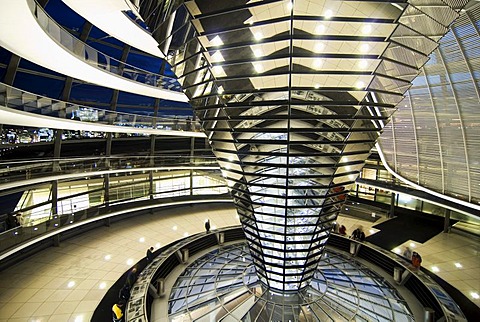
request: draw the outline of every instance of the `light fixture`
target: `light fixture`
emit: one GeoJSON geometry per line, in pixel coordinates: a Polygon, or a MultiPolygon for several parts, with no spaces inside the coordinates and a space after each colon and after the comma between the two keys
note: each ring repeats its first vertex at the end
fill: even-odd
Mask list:
{"type": "Polygon", "coordinates": [[[257,64],[253,64],[254,66],[254,68],[257,73],[262,73],[264,70],[262,64],[258,63],[257,64]]]}
{"type": "Polygon", "coordinates": [[[212,62],[223,62],[224,60],[224,58],[220,51],[221,50],[217,50],[216,52],[211,55],[212,62]]]}
{"type": "Polygon", "coordinates": [[[143,237],[139,238],[139,242],[142,243],[146,242],[145,241],[145,239],[146,238],[143,237]]]}
{"type": "Polygon", "coordinates": [[[355,86],[357,89],[364,89],[365,85],[366,84],[362,81],[358,81],[355,86]]]}
{"type": "Polygon", "coordinates": [[[155,246],[155,248],[159,249],[161,246],[161,244],[160,243],[156,243],[155,246]]]}
{"type": "Polygon", "coordinates": [[[318,24],[315,29],[315,33],[318,34],[322,34],[324,33],[326,28],[325,27],[323,24],[318,24]]]}
{"type": "Polygon", "coordinates": [[[440,271],[440,269],[436,266],[432,266],[431,269],[434,273],[436,273],[440,271]]]}
{"type": "Polygon", "coordinates": [[[109,254],[107,255],[105,255],[104,259],[107,261],[111,259],[111,255],[109,254]]]}
{"type": "Polygon", "coordinates": [[[361,30],[363,34],[370,34],[372,31],[372,26],[370,25],[364,25],[361,30]]]}
{"type": "Polygon", "coordinates": [[[368,52],[370,48],[369,44],[365,44],[365,43],[360,46],[360,51],[363,52],[368,52]]]}
{"type": "Polygon", "coordinates": [[[454,264],[457,268],[462,268],[463,266],[459,263],[458,262],[454,264]]]}
{"type": "Polygon", "coordinates": [[[409,247],[415,248],[416,246],[416,244],[412,242],[413,243],[408,244],[411,246],[409,247]]]}
{"type": "Polygon", "coordinates": [[[183,235],[184,237],[188,237],[189,235],[188,231],[187,233],[186,231],[183,235]]]}
{"type": "Polygon", "coordinates": [[[253,49],[254,56],[258,58],[263,56],[263,51],[260,49],[255,49],[254,51],[253,49]]]}
{"type": "Polygon", "coordinates": [[[127,263],[127,265],[131,266],[133,263],[133,259],[129,258],[131,259],[128,259],[126,263],[127,263]]]}
{"type": "Polygon", "coordinates": [[[322,67],[323,63],[323,60],[318,58],[316,59],[314,59],[313,64],[314,68],[318,68],[322,67]]]}
{"type": "Polygon", "coordinates": [[[324,15],[325,19],[330,19],[333,15],[333,11],[329,9],[327,10],[326,10],[324,15]]]}
{"type": "Polygon", "coordinates": [[[401,253],[401,250],[398,248],[394,248],[393,251],[394,253],[399,254],[401,253]]]}
{"type": "Polygon", "coordinates": [[[71,287],[75,286],[75,281],[70,281],[67,285],[68,288],[73,288],[71,287]]]}
{"type": "Polygon", "coordinates": [[[224,76],[226,76],[226,74],[222,66],[213,66],[212,68],[212,72],[215,76],[219,77],[224,76]]]}
{"type": "Polygon", "coordinates": [[[480,297],[478,293],[476,292],[472,292],[470,293],[473,299],[479,299],[480,297]]]}
{"type": "Polygon", "coordinates": [[[292,11],[293,9],[293,2],[291,1],[290,0],[287,4],[287,9],[288,11],[292,11]]]}
{"type": "Polygon", "coordinates": [[[320,84],[315,84],[314,87],[315,89],[319,89],[320,88],[320,84]]]}
{"type": "Polygon", "coordinates": [[[317,53],[322,52],[325,46],[322,42],[317,42],[314,46],[314,51],[317,53]]]}
{"type": "Polygon", "coordinates": [[[172,228],[175,232],[178,228],[176,225],[172,227],[172,228]]]}
{"type": "Polygon", "coordinates": [[[99,289],[105,289],[106,287],[106,282],[101,282],[99,285],[99,289]]]}
{"type": "Polygon", "coordinates": [[[256,32],[254,35],[255,40],[256,40],[258,41],[263,39],[263,34],[260,32],[256,32]]]}
{"type": "Polygon", "coordinates": [[[364,59],[362,60],[360,60],[358,64],[360,68],[364,69],[368,67],[368,61],[364,59]]]}

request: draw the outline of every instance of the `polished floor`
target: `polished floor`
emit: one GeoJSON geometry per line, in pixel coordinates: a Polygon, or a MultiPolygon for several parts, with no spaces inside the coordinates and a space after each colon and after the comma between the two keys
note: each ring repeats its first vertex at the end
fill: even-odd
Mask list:
{"type": "MultiPolygon", "coordinates": [[[[70,321],[78,322],[89,321],[96,307],[110,286],[134,263],[143,257],[147,248],[151,246],[160,247],[186,235],[204,231],[204,220],[209,218],[213,228],[239,224],[235,211],[230,206],[188,206],[175,209],[163,210],[157,214],[140,216],[112,224],[110,227],[102,227],[64,242],[58,247],[49,248],[6,270],[0,272],[0,322],[9,321],[57,321],[61,322],[70,321]]],[[[472,297],[472,293],[480,294],[480,243],[472,239],[452,234],[440,234],[423,244],[412,241],[407,242],[422,255],[424,266],[430,269],[437,268],[438,274],[459,289],[480,307],[480,300],[472,297]]],[[[369,222],[344,217],[340,217],[338,221],[347,227],[347,232],[351,233],[358,225],[362,225],[367,234],[374,233],[369,222]]]]}

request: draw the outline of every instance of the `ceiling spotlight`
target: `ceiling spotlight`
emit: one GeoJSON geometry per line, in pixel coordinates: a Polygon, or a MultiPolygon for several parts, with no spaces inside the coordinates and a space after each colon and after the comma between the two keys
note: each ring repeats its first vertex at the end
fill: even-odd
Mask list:
{"type": "Polygon", "coordinates": [[[366,60],[361,60],[358,64],[360,68],[364,69],[368,67],[368,61],[366,60]]]}
{"type": "Polygon", "coordinates": [[[360,51],[363,52],[368,52],[370,48],[369,44],[362,44],[360,47],[360,51]]]}
{"type": "Polygon", "coordinates": [[[357,89],[364,89],[365,85],[365,83],[361,81],[358,81],[355,86],[357,89]]]}
{"type": "Polygon", "coordinates": [[[318,34],[322,34],[324,33],[326,28],[325,27],[323,24],[319,24],[315,29],[315,33],[318,34]]]}
{"type": "Polygon", "coordinates": [[[262,57],[263,55],[263,51],[260,49],[255,49],[253,52],[255,57],[262,57]]]}
{"type": "Polygon", "coordinates": [[[327,11],[326,9],[324,16],[326,19],[330,19],[333,15],[333,11],[329,9],[327,11]]]}
{"type": "Polygon", "coordinates": [[[287,9],[288,11],[292,11],[293,9],[293,2],[291,1],[290,0],[287,4],[287,9]]]}
{"type": "Polygon", "coordinates": [[[257,73],[262,73],[264,70],[262,64],[256,63],[258,64],[254,64],[254,68],[257,73]]]}
{"type": "Polygon", "coordinates": [[[254,35],[255,40],[256,40],[258,41],[263,39],[263,34],[260,32],[256,32],[254,35]]]}
{"type": "Polygon", "coordinates": [[[370,25],[364,25],[361,30],[363,34],[370,34],[372,31],[372,26],[370,25]]]}
{"type": "Polygon", "coordinates": [[[325,46],[322,42],[317,42],[314,46],[314,51],[318,53],[323,51],[323,50],[325,46]]]}
{"type": "Polygon", "coordinates": [[[315,59],[313,62],[313,64],[314,68],[318,68],[322,67],[323,63],[323,60],[321,59],[315,59]]]}

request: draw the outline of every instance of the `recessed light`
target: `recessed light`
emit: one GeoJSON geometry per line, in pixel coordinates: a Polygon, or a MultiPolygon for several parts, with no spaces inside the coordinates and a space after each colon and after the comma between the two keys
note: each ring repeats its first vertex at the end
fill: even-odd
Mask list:
{"type": "Polygon", "coordinates": [[[437,266],[433,266],[432,265],[431,270],[436,273],[440,271],[440,270],[437,266]]]}
{"type": "Polygon", "coordinates": [[[131,259],[128,259],[126,263],[127,263],[127,265],[131,266],[133,263],[133,259],[129,258],[131,259]]]}
{"type": "Polygon", "coordinates": [[[70,281],[67,285],[68,288],[73,288],[71,287],[75,286],[75,281],[70,281]]]}
{"type": "Polygon", "coordinates": [[[262,73],[264,70],[262,64],[256,63],[258,64],[254,64],[254,68],[257,73],[262,73]]]}
{"type": "Polygon", "coordinates": [[[322,52],[325,46],[322,42],[317,42],[314,47],[314,51],[318,53],[318,52],[322,52]]]}
{"type": "Polygon", "coordinates": [[[360,68],[364,69],[368,67],[368,61],[366,60],[361,60],[358,64],[360,68]]]}
{"type": "Polygon", "coordinates": [[[292,11],[293,7],[293,2],[291,1],[290,0],[287,4],[287,9],[288,11],[292,11]]]}
{"type": "Polygon", "coordinates": [[[139,238],[139,242],[142,243],[146,242],[145,241],[145,239],[146,238],[143,237],[139,238]]]}
{"type": "Polygon", "coordinates": [[[263,39],[263,34],[260,32],[256,32],[254,35],[255,40],[259,41],[259,40],[263,39]]]}
{"type": "Polygon", "coordinates": [[[394,253],[399,254],[401,253],[401,250],[398,248],[394,248],[393,251],[394,253]]]}
{"type": "Polygon", "coordinates": [[[460,263],[456,262],[458,263],[455,263],[455,266],[458,268],[462,268],[463,267],[460,263]]]}
{"type": "Polygon", "coordinates": [[[370,34],[372,31],[372,26],[370,25],[364,25],[362,28],[362,33],[365,34],[370,34]]]}
{"type": "Polygon", "coordinates": [[[411,246],[409,247],[415,248],[416,246],[416,244],[412,242],[413,243],[408,244],[411,246]]]}
{"type": "Polygon", "coordinates": [[[104,259],[108,261],[109,260],[111,259],[111,255],[105,255],[104,259]]]}
{"type": "Polygon", "coordinates": [[[258,57],[262,57],[263,55],[263,51],[261,49],[257,49],[253,51],[254,55],[254,56],[258,58],[258,57]]]}
{"type": "Polygon", "coordinates": [[[320,24],[316,26],[315,31],[316,34],[322,34],[324,33],[326,28],[325,27],[323,24],[320,24]]]}
{"type": "Polygon", "coordinates": [[[326,19],[330,19],[333,15],[333,11],[329,9],[327,11],[326,9],[324,16],[326,19]]]}
{"type": "Polygon", "coordinates": [[[178,228],[176,225],[172,227],[172,228],[175,232],[178,228]]]}
{"type": "Polygon", "coordinates": [[[313,64],[314,68],[318,68],[322,67],[323,63],[323,60],[318,58],[316,59],[314,59],[313,64]]]}
{"type": "Polygon", "coordinates": [[[368,52],[370,48],[369,44],[362,44],[360,47],[360,51],[364,52],[368,52]]]}
{"type": "Polygon", "coordinates": [[[105,289],[106,287],[106,282],[101,282],[99,285],[99,289],[105,289]]]}
{"type": "Polygon", "coordinates": [[[360,81],[356,83],[355,87],[358,89],[364,89],[365,85],[365,83],[361,81],[360,81]]]}
{"type": "Polygon", "coordinates": [[[477,299],[479,299],[480,297],[478,293],[476,292],[472,292],[470,293],[472,297],[472,298],[477,299]]]}

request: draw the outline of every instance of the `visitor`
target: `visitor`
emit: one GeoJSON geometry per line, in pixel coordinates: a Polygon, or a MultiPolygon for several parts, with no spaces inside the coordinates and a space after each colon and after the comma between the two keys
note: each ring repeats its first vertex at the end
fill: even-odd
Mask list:
{"type": "Polygon", "coordinates": [[[126,283],[124,284],[128,285],[129,289],[133,289],[132,288],[137,278],[136,272],[137,274],[137,268],[135,267],[133,267],[132,270],[129,271],[126,278],[126,283]]]}
{"type": "Polygon", "coordinates": [[[118,303],[114,304],[112,308],[113,322],[124,322],[124,313],[125,301],[123,300],[119,300],[118,303]]]}
{"type": "Polygon", "coordinates": [[[359,244],[365,240],[365,234],[364,234],[362,226],[359,226],[358,228],[354,230],[350,238],[354,240],[356,242],[351,242],[350,247],[350,252],[352,256],[357,256],[358,253],[361,246],[361,244],[359,244]]]}
{"type": "Polygon", "coordinates": [[[208,218],[205,222],[205,229],[208,234],[210,230],[210,228],[211,228],[209,219],[208,218]]]}
{"type": "Polygon", "coordinates": [[[147,263],[151,263],[153,261],[154,257],[153,250],[154,252],[154,247],[149,247],[151,248],[147,249],[146,255],[147,263]]]}

